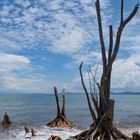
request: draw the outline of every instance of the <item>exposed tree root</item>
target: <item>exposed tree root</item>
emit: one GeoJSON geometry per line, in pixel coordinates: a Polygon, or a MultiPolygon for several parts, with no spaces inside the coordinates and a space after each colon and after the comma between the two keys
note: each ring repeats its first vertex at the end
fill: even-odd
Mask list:
{"type": "MultiPolygon", "coordinates": [[[[105,139],[105,129],[103,128],[98,128],[94,131],[93,131],[92,127],[91,129],[85,131],[80,133],[80,134],[77,135],[73,137],[70,137],[71,140],[109,140],[107,136],[105,139]]],[[[132,139],[128,137],[123,134],[117,129],[113,126],[109,134],[110,136],[110,140],[116,140],[114,139],[119,140],[128,140],[132,139]]]]}
{"type": "Polygon", "coordinates": [[[47,126],[52,127],[68,128],[72,128],[74,125],[73,126],[72,122],[70,122],[67,118],[65,114],[65,101],[64,90],[62,90],[62,102],[63,100],[62,109],[60,113],[59,99],[58,96],[57,89],[58,88],[54,87],[55,99],[56,99],[57,111],[57,117],[53,120],[47,124],[47,126]]]}
{"type": "Polygon", "coordinates": [[[105,113],[102,117],[98,123],[94,123],[90,129],[80,133],[80,134],[77,135],[73,137],[71,137],[71,139],[78,140],[94,140],[98,139],[103,140],[107,140],[122,139],[128,139],[130,138],[126,136],[117,129],[108,118],[108,113],[105,113]]]}
{"type": "Polygon", "coordinates": [[[61,114],[59,114],[55,119],[47,124],[47,126],[51,127],[55,127],[68,128],[72,128],[73,126],[73,125],[66,117],[61,114]]]}

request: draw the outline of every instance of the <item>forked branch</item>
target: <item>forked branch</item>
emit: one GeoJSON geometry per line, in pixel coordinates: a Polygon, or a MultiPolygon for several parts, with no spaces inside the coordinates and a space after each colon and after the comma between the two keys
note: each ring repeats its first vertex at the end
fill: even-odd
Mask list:
{"type": "MultiPolygon", "coordinates": [[[[126,19],[121,22],[120,21],[120,25],[117,32],[115,45],[112,57],[111,63],[113,63],[118,53],[120,45],[120,43],[122,32],[124,28],[131,20],[136,14],[138,10],[139,6],[139,2],[138,4],[136,4],[134,8],[130,14],[126,19]]],[[[122,13],[121,17],[122,15],[123,15],[122,13]]],[[[122,17],[121,18],[122,21],[122,17]]],[[[122,10],[123,12],[123,9],[122,10]]]]}
{"type": "Polygon", "coordinates": [[[86,95],[88,103],[89,108],[93,121],[96,121],[96,117],[95,113],[92,108],[90,101],[89,95],[86,87],[84,81],[82,71],[82,67],[83,63],[82,61],[79,68],[81,80],[82,81],[82,85],[86,95]]]}

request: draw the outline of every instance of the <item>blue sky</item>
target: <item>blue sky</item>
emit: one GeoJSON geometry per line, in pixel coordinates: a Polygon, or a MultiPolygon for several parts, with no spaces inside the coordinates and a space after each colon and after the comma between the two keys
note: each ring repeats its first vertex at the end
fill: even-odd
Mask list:
{"type": "MultiPolygon", "coordinates": [[[[101,73],[101,59],[99,43],[95,8],[94,4],[95,0],[20,0],[1,0],[0,3],[0,78],[1,76],[0,85],[0,92],[46,93],[50,93],[53,92],[53,86],[56,85],[60,90],[63,88],[70,92],[81,92],[83,91],[80,80],[78,68],[81,61],[84,61],[85,78],[87,81],[87,75],[86,71],[89,64],[94,69],[98,63],[99,67],[97,79],[98,81],[101,73]]],[[[112,80],[112,91],[140,91],[140,27],[139,29],[140,21],[140,9],[136,16],[126,28],[123,34],[120,51],[113,67],[112,80]]],[[[114,35],[120,19],[120,0],[101,0],[101,10],[106,44],[108,45],[108,26],[113,23],[114,31],[114,35]]],[[[125,18],[133,8],[133,7],[139,0],[125,0],[125,10],[124,12],[125,18]]]]}

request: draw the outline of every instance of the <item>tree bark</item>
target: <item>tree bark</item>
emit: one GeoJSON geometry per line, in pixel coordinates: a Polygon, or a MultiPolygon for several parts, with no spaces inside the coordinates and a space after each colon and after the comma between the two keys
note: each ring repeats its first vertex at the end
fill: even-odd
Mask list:
{"type": "Polygon", "coordinates": [[[61,113],[64,117],[65,115],[65,97],[64,92],[65,90],[63,88],[62,93],[62,109],[61,113]]]}
{"type": "Polygon", "coordinates": [[[59,99],[58,96],[57,89],[58,88],[54,87],[54,91],[56,102],[57,110],[57,114],[56,118],[47,124],[47,126],[52,127],[67,128],[71,128],[75,125],[72,124],[72,122],[70,122],[66,116],[65,111],[65,98],[64,91],[65,91],[63,88],[62,93],[62,108],[60,113],[59,99]]]}
{"type": "Polygon", "coordinates": [[[57,117],[60,113],[60,111],[59,100],[57,90],[57,89],[54,85],[54,90],[56,103],[57,111],[57,117]]]}
{"type": "Polygon", "coordinates": [[[106,51],[103,34],[102,23],[101,15],[100,10],[100,0],[96,0],[95,4],[96,8],[99,35],[101,50],[103,69],[103,70],[101,78],[100,83],[96,83],[99,92],[99,96],[97,100],[94,98],[95,94],[95,84],[96,80],[94,80],[95,78],[92,79],[94,84],[92,89],[91,85],[91,81],[89,79],[90,89],[93,90],[91,93],[92,102],[96,110],[93,110],[90,100],[88,91],[86,86],[84,82],[84,79],[82,73],[82,69],[83,61],[81,64],[79,69],[80,71],[81,80],[83,88],[84,89],[88,104],[91,115],[93,119],[93,122],[89,130],[87,130],[79,134],[74,137],[73,138],[77,140],[93,140],[97,138],[104,139],[102,140],[121,139],[128,139],[128,137],[123,134],[115,127],[113,123],[114,113],[114,105],[115,101],[111,99],[110,98],[111,81],[112,67],[115,60],[117,56],[120,46],[121,36],[123,31],[125,27],[133,18],[136,14],[138,10],[140,4],[136,4],[134,8],[127,18],[125,20],[124,17],[124,13],[123,15],[124,7],[124,0],[121,0],[121,13],[120,24],[117,31],[115,40],[115,44],[113,44],[113,27],[111,24],[109,27],[109,48],[107,53],[106,51]],[[97,104],[96,100],[97,101],[98,99],[99,103],[97,104]],[[107,55],[108,53],[108,57],[107,59],[107,55]]]}

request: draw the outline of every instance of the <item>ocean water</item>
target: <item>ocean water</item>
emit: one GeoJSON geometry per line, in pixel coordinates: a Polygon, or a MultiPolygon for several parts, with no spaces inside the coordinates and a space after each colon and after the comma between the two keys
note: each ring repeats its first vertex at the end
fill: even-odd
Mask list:
{"type": "MultiPolygon", "coordinates": [[[[56,117],[56,112],[55,99],[53,94],[0,94],[0,120],[2,123],[4,112],[7,112],[11,118],[12,124],[8,129],[4,129],[0,124],[0,140],[25,140],[25,137],[24,126],[35,129],[37,136],[37,137],[31,139],[38,140],[47,140],[48,137],[52,134],[61,136],[64,140],[70,136],[76,135],[77,134],[83,130],[88,128],[91,123],[92,123],[90,114],[88,108],[87,102],[84,93],[78,94],[70,93],[72,94],[68,93],[66,95],[66,113],[68,118],[75,124],[75,128],[73,129],[51,129],[47,127],[46,126],[46,122],[47,123],[56,117]]],[[[130,135],[133,131],[137,130],[140,131],[140,95],[138,94],[113,94],[112,97],[115,101],[115,110],[114,123],[125,133],[130,135]]]]}

